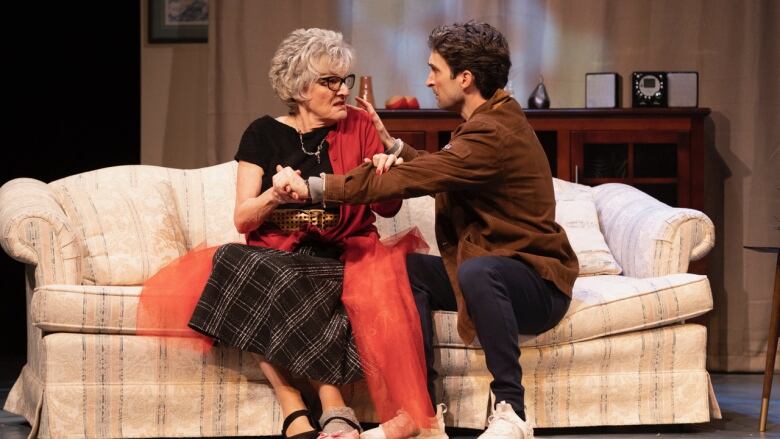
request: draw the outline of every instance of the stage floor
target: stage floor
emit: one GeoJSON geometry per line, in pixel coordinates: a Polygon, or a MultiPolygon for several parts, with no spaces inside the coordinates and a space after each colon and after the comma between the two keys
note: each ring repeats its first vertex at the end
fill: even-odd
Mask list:
{"type": "MultiPolygon", "coordinates": [[[[602,428],[537,429],[534,434],[539,437],[572,438],[588,437],[592,438],[627,439],[656,437],[697,439],[736,438],[780,438],[780,380],[776,374],[773,384],[773,395],[770,407],[767,431],[763,434],[758,434],[758,421],[762,381],[762,374],[712,374],[712,380],[724,419],[704,424],[687,425],[602,428]]],[[[30,427],[23,418],[0,410],[0,439],[25,439],[30,431],[30,427]]],[[[0,402],[4,402],[15,377],[24,359],[12,358],[0,360],[0,402]]],[[[479,435],[481,431],[461,429],[448,429],[449,438],[473,438],[479,435]]]]}

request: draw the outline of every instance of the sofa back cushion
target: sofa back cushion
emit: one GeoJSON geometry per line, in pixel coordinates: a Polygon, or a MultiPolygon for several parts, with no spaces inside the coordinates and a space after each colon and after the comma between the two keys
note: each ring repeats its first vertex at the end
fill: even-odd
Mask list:
{"type": "MultiPolygon", "coordinates": [[[[154,185],[167,181],[172,188],[173,202],[166,207],[175,206],[182,235],[181,242],[187,250],[203,245],[209,246],[232,242],[240,242],[244,239],[235,229],[232,219],[235,200],[236,162],[232,161],[200,169],[184,170],[138,165],[112,167],[75,175],[52,183],[56,191],[65,188],[70,192],[93,196],[110,192],[148,194],[155,192],[154,185]]],[[[579,259],[581,275],[606,274],[617,274],[621,272],[621,268],[612,256],[600,230],[591,188],[585,186],[554,179],[554,185],[557,204],[556,219],[564,228],[579,259]]],[[[417,226],[430,246],[430,254],[438,255],[434,226],[435,210],[433,197],[425,196],[405,201],[403,207],[396,217],[388,219],[377,217],[377,226],[382,237],[386,238],[413,226],[417,226]]],[[[138,278],[134,275],[125,278],[138,278]]]]}
{"type": "Polygon", "coordinates": [[[186,170],[143,165],[128,165],[105,168],[74,175],[49,183],[55,191],[63,187],[70,189],[91,192],[98,190],[125,190],[143,193],[153,192],[155,183],[168,182],[173,188],[173,192],[186,248],[190,249],[203,245],[209,246],[232,242],[243,242],[243,237],[237,232],[233,222],[237,165],[235,160],[217,165],[203,168],[186,170]]]}
{"type": "Polygon", "coordinates": [[[431,196],[422,196],[420,197],[404,200],[402,207],[394,217],[388,218],[384,218],[377,215],[376,226],[382,239],[388,238],[414,227],[418,228],[429,247],[427,254],[440,256],[435,235],[435,199],[431,196]]]}
{"type": "Polygon", "coordinates": [[[245,242],[244,238],[236,229],[233,219],[236,195],[237,161],[231,161],[217,165],[198,169],[184,170],[168,169],[170,181],[173,186],[178,204],[182,228],[185,234],[187,248],[192,249],[201,246],[212,246],[232,242],[245,242]]]}
{"type": "Polygon", "coordinates": [[[63,209],[73,225],[82,249],[82,283],[88,285],[136,285],[141,283],[170,261],[186,253],[185,240],[182,232],[172,187],[166,182],[159,182],[149,190],[140,191],[129,188],[107,188],[88,191],[65,186],[59,189],[59,196],[63,209]]]}
{"type": "MultiPolygon", "coordinates": [[[[553,178],[556,201],[556,221],[563,227],[574,250],[578,257],[581,276],[605,274],[620,274],[622,269],[613,256],[600,229],[595,203],[592,194],[592,188],[553,178]]],[[[387,238],[412,227],[418,227],[430,248],[428,254],[440,256],[435,235],[435,198],[429,195],[405,200],[401,209],[396,216],[389,218],[377,217],[376,225],[382,238],[387,238]]]]}
{"type": "Polygon", "coordinates": [[[580,276],[608,274],[620,274],[622,270],[612,254],[600,229],[597,211],[590,187],[553,178],[556,202],[556,222],[564,228],[570,243],[578,258],[580,269],[580,276]]]}

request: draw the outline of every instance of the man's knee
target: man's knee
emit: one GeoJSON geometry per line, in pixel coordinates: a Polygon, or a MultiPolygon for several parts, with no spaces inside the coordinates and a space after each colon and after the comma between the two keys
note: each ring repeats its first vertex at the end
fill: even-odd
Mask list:
{"type": "Polygon", "coordinates": [[[488,285],[500,275],[491,256],[470,259],[463,262],[458,269],[458,281],[465,299],[468,301],[474,300],[479,296],[480,292],[485,290],[488,285]]]}

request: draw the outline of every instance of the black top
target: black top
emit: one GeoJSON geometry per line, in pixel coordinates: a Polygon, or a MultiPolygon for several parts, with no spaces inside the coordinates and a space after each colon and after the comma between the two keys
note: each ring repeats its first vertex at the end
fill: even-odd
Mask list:
{"type": "MultiPolygon", "coordinates": [[[[261,193],[272,186],[272,178],[276,173],[276,165],[288,166],[300,171],[303,179],[313,176],[318,176],[322,173],[334,174],[328,153],[328,142],[324,140],[327,135],[336,126],[321,127],[307,133],[303,134],[303,148],[310,153],[317,151],[318,144],[323,141],[319,164],[315,155],[308,155],[302,150],[300,138],[297,130],[267,115],[253,121],[243,134],[238,150],[235,156],[235,160],[249,162],[260,166],[264,173],[262,178],[261,193]]],[[[298,205],[282,206],[287,207],[300,208],[305,206],[298,205]]]]}

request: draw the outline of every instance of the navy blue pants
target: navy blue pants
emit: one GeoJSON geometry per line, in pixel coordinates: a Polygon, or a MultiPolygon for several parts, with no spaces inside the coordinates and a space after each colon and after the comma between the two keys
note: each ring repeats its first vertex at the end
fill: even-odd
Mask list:
{"type": "MultiPolygon", "coordinates": [[[[484,350],[487,367],[493,378],[490,387],[496,398],[495,402],[506,401],[524,421],[524,389],[521,384],[522,372],[519,362],[520,352],[517,339],[519,334],[538,334],[552,328],[563,318],[570,304],[570,298],[561,292],[550,282],[542,278],[532,267],[517,259],[498,256],[486,256],[466,260],[458,269],[458,280],[466,302],[468,312],[475,325],[477,336],[484,350]]],[[[456,303],[454,294],[441,258],[427,255],[411,254],[407,256],[407,270],[420,318],[428,372],[428,389],[435,406],[436,402],[433,382],[438,376],[433,366],[433,325],[431,311],[436,310],[456,311],[456,303]]]]}

